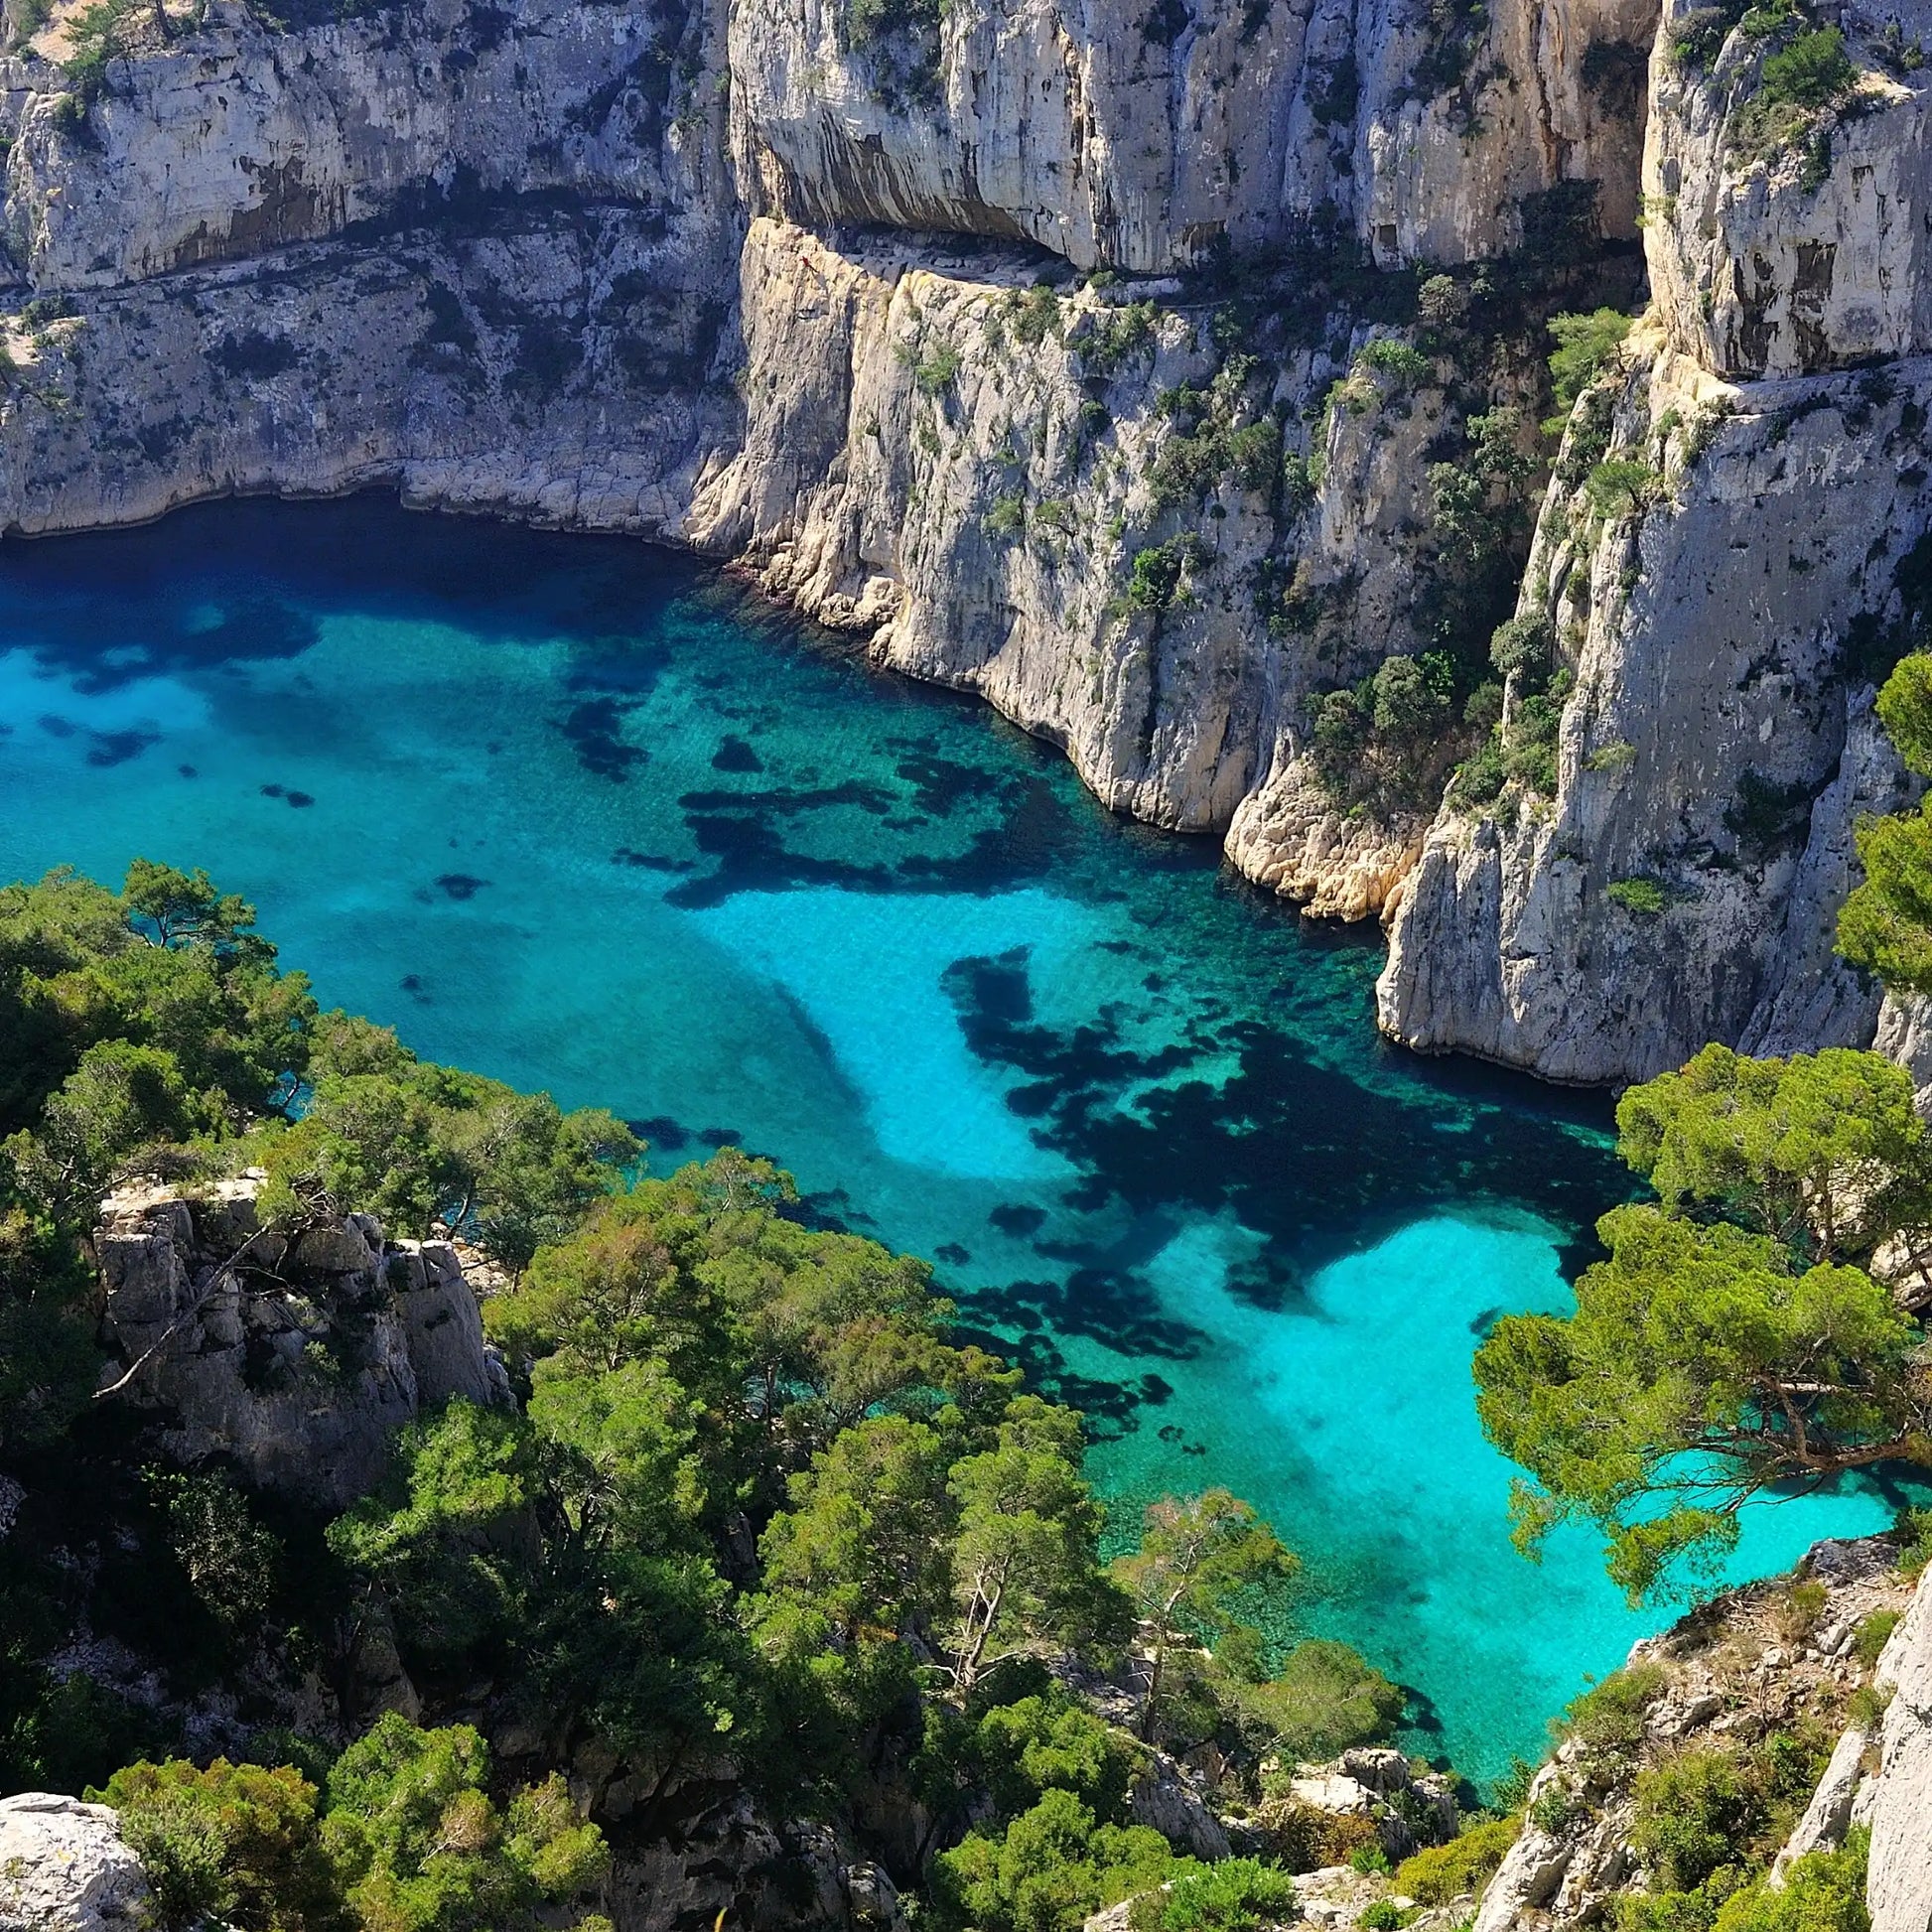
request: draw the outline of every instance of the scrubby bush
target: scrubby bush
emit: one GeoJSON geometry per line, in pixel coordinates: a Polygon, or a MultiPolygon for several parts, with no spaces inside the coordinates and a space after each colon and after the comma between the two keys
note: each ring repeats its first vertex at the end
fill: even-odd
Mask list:
{"type": "Polygon", "coordinates": [[[1297,1916],[1296,1890],[1290,1873],[1250,1858],[1233,1858],[1208,1865],[1191,1865],[1177,1870],[1164,1893],[1152,1893],[1137,1902],[1130,1920],[1135,1932],[1256,1932],[1264,1924],[1279,1924],[1297,1916]]]}
{"type": "Polygon", "coordinates": [[[340,1875],[351,1911],[366,1926],[394,1932],[466,1932],[486,1926],[493,1932],[536,1932],[540,1913],[584,1891],[602,1876],[608,1861],[602,1834],[579,1818],[560,1774],[520,1790],[500,1810],[488,1794],[490,1756],[480,1734],[467,1725],[426,1731],[391,1712],[344,1753],[330,1772],[322,1840],[340,1875]]]}
{"type": "Polygon", "coordinates": [[[1667,909],[1670,901],[1668,893],[1658,881],[1642,876],[1632,876],[1611,881],[1605,888],[1606,897],[1634,914],[1646,917],[1657,917],[1667,909]]]}
{"type": "Polygon", "coordinates": [[[334,1870],[318,1837],[318,1789],[291,1767],[272,1769],[217,1758],[205,1770],[188,1761],[138,1762],[115,1772],[105,1787],[85,1795],[116,1810],[123,1837],[142,1859],[166,1932],[218,1920],[240,1932],[336,1932],[345,1921],[334,1870]]]}
{"type": "Polygon", "coordinates": [[[1153,341],[1157,313],[1153,301],[1141,301],[1103,312],[1077,346],[1082,360],[1089,372],[1105,376],[1113,375],[1153,341]]]}
{"type": "Polygon", "coordinates": [[[999,1833],[978,1829],[937,1860],[934,1869],[934,1907],[941,1926],[978,1928],[980,1932],[1074,1932],[1092,1912],[1163,1883],[1176,1863],[1167,1841],[1151,1828],[1097,1823],[1094,1812],[1070,1791],[1054,1788],[999,1833]]]}
{"type": "Polygon", "coordinates": [[[1433,373],[1433,365],[1429,357],[1410,344],[1396,337],[1383,337],[1371,341],[1357,353],[1352,366],[1388,376],[1401,386],[1414,387],[1426,382],[1433,373]]]}
{"type": "Polygon", "coordinates": [[[1858,82],[1858,70],[1845,51],[1843,35],[1837,26],[1826,26],[1801,34],[1786,47],[1764,59],[1755,99],[1768,109],[1785,104],[1815,110],[1835,103],[1858,82]]]}
{"type": "Polygon", "coordinates": [[[1229,432],[1226,442],[1226,453],[1230,472],[1242,488],[1251,492],[1267,492],[1272,486],[1281,466],[1281,437],[1278,424],[1265,418],[1229,432]]]}
{"type": "Polygon", "coordinates": [[[1501,676],[1539,672],[1548,666],[1552,649],[1552,637],[1547,620],[1536,613],[1509,619],[1493,632],[1489,649],[1490,664],[1501,676]]]}
{"type": "Polygon", "coordinates": [[[1645,1660],[1612,1673],[1569,1704],[1558,1724],[1559,1734],[1576,1738],[1591,1754],[1627,1751],[1642,1739],[1646,1710],[1666,1688],[1668,1676],[1661,1665],[1645,1660]]]}
{"type": "Polygon", "coordinates": [[[1598,463],[1586,480],[1586,493],[1593,516],[1603,520],[1615,520],[1641,511],[1650,501],[1658,481],[1657,473],[1646,463],[1636,459],[1614,458],[1598,463]]]}
{"type": "Polygon", "coordinates": [[[1447,1905],[1463,1896],[1477,1892],[1485,1884],[1519,1835],[1520,1823],[1512,1818],[1494,1818],[1474,1824],[1446,1845],[1425,1849],[1410,1857],[1397,1868],[1394,1879],[1397,1890],[1424,1905],[1447,1905]]]}
{"type": "Polygon", "coordinates": [[[1332,1757],[1346,1748],[1387,1738],[1400,1719],[1405,1701],[1401,1690],[1344,1643],[1311,1638],[1291,1651],[1279,1675],[1265,1683],[1244,1688],[1239,1695],[1244,1709],[1285,1759],[1316,1760],[1332,1757]]]}
{"type": "Polygon", "coordinates": [[[1548,360],[1558,414],[1551,427],[1560,432],[1578,398],[1609,363],[1629,333],[1633,318],[1606,307],[1587,313],[1561,314],[1551,318],[1546,327],[1556,345],[1548,360]]]}
{"type": "Polygon", "coordinates": [[[1739,1855],[1756,1821],[1756,1807],[1735,1756],[1726,1750],[1687,1750],[1675,1758],[1639,1773],[1634,1786],[1635,1807],[1630,1839],[1657,1879],[1673,1889],[1688,1890],[1699,1885],[1739,1855]]]}
{"type": "Polygon", "coordinates": [[[1779,1888],[1761,1879],[1725,1899],[1716,1914],[1714,1932],[1869,1932],[1870,1917],[1864,1896],[1869,1837],[1866,1828],[1856,1828],[1841,1850],[1812,1853],[1789,1865],[1779,1888]]]}
{"type": "Polygon", "coordinates": [[[1860,1620],[1854,1632],[1853,1651],[1861,1664],[1868,1669],[1874,1665],[1902,1615],[1896,1610],[1882,1609],[1871,1612],[1860,1620]]]}
{"type": "Polygon", "coordinates": [[[1297,1873],[1348,1863],[1355,1853],[1378,1838],[1375,1820],[1361,1814],[1337,1814],[1293,1800],[1277,1798],[1264,1805],[1258,1818],[1267,1846],[1288,1869],[1297,1873]]]}

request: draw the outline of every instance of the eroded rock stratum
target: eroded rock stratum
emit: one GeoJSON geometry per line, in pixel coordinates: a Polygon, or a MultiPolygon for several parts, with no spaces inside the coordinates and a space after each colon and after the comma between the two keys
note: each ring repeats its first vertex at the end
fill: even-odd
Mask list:
{"type": "Polygon", "coordinates": [[[211,0],[196,14],[131,12],[96,75],[75,67],[60,14],[0,68],[0,132],[8,134],[0,515],[22,531],[108,525],[222,492],[399,486],[410,500],[660,538],[741,562],[765,587],[906,672],[972,689],[1066,752],[1108,804],[1160,824],[1220,834],[1239,869],[1318,913],[1391,922],[1380,1021],[1397,1037],[1589,1082],[1648,1075],[1714,1036],[1762,1048],[1869,1039],[1877,1005],[1832,958],[1831,923],[1856,867],[1851,825],[1901,795],[1869,699],[1888,641],[1914,634],[1926,594],[1927,79],[1918,8],[1843,12],[1839,53],[1794,98],[1777,62],[1812,21],[1617,0],[1464,8],[1449,0],[651,0],[645,5],[433,0],[322,19],[211,0]],[[1653,305],[1552,437],[1546,319],[1653,305]],[[1490,630],[1512,615],[1548,640],[1542,687],[1481,688],[1490,630]],[[1494,785],[1449,780],[1504,707],[1544,735],[1494,785]],[[1395,657],[1438,667],[1427,703],[1329,704],[1395,657]]]}

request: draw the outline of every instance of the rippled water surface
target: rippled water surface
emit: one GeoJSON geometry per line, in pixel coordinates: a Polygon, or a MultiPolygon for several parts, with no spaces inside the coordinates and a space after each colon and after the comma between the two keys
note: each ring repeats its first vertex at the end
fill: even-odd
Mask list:
{"type": "MultiPolygon", "coordinates": [[[[209,870],[245,895],[323,999],[390,1021],[419,1049],[641,1124],[660,1168],[734,1140],[781,1159],[823,1213],[931,1258],[966,1311],[1094,1418],[1094,1470],[1124,1526],[1153,1494],[1224,1482],[1257,1503],[1305,1559],[1304,1627],[1345,1637],[1415,1691],[1412,1745],[1484,1777],[1543,1746],[1547,1717],[1650,1625],[1623,1608],[1582,1536],[1532,1568],[1506,1542],[1507,1469],[1475,1430],[1467,1362],[1497,1311],[1565,1305],[1561,1257],[1623,1187],[1600,1104],[1382,1046],[1369,1017],[1378,944],[1314,932],[1218,870],[1214,848],[1116,821],[1083,793],[1063,761],[970,701],[889,678],[772,619],[686,562],[632,544],[432,519],[362,498],[332,505],[216,504],[132,533],[0,546],[0,876],[70,862],[112,880],[136,852],[209,870]]],[[[1871,1495],[1758,1508],[1747,1534],[1747,1564],[1782,1568],[1816,1535],[1880,1527],[1889,1507],[1871,1495]]]]}

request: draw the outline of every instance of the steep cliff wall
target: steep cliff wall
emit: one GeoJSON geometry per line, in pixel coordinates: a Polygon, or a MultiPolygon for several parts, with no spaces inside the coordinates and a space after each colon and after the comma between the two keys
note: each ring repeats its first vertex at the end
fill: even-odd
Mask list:
{"type": "Polygon", "coordinates": [[[1766,121],[1772,60],[1802,21],[1768,44],[1706,13],[1666,19],[1654,58],[1646,173],[1654,215],[1645,233],[1658,319],[1631,338],[1621,368],[1580,404],[1545,504],[1519,611],[1546,623],[1575,686],[1563,716],[1553,788],[1513,783],[1483,805],[1452,789],[1403,895],[1379,1001],[1383,1028],[1419,1047],[1468,1049],[1564,1080],[1614,1081],[1653,1075],[1714,1037],[1759,1052],[1871,1040],[1878,996],[1834,958],[1835,912],[1856,878],[1855,820],[1903,801],[1901,773],[1870,713],[1872,689],[1922,618],[1932,362],[1906,352],[1924,347],[1923,71],[1871,23],[1846,14],[1847,34],[1807,28],[1815,54],[1844,63],[1832,101],[1766,121]],[[1833,371],[1875,353],[1895,358],[1854,374],[1833,371]]]}
{"type": "MultiPolygon", "coordinates": [[[[1240,870],[1319,910],[1357,918],[1401,904],[1381,1015],[1396,1036],[1591,1081],[1656,1071],[1713,1035],[1764,1046],[1868,1036],[1874,1004],[1829,957],[1854,818],[1896,792],[1863,693],[1880,660],[1848,640],[1895,622],[1928,511],[1919,483],[1928,338],[1922,23],[1845,14],[1846,73],[1826,64],[1796,106],[1777,66],[1808,22],[1616,0],[1473,7],[1323,0],[653,0],[644,8],[431,0],[286,29],[230,0],[162,33],[132,8],[96,76],[60,69],[61,22],[0,71],[13,297],[1,322],[0,519],[29,531],[122,522],[221,491],[398,484],[411,500],[666,537],[745,561],[776,596],[866,636],[881,662],[972,689],[1060,745],[1109,804],[1166,825],[1222,833],[1240,870]],[[1575,684],[1551,781],[1433,811],[1443,775],[1481,732],[1447,714],[1428,757],[1359,780],[1311,755],[1314,702],[1394,655],[1441,649],[1476,664],[1496,592],[1456,586],[1431,471],[1470,465],[1469,421],[1501,404],[1540,411],[1541,313],[1619,291],[1575,265],[1640,221],[1659,312],[1615,393],[1571,435],[1520,603],[1550,621],[1575,684]],[[1648,474],[1619,508],[1595,474],[1606,462],[1648,474]],[[1463,265],[1423,304],[1417,265],[1463,265]]],[[[1500,527],[1540,472],[1527,433],[1521,469],[1483,504],[1500,527]]]]}
{"type": "Polygon", "coordinates": [[[1547,620],[1577,680],[1562,726],[1554,797],[1515,785],[1488,808],[1447,805],[1404,892],[1379,996],[1384,1029],[1423,1048],[1460,1047],[1576,1082],[1641,1078],[1679,1063],[1711,1036],[1761,1051],[1870,1041],[1878,995],[1834,958],[1836,912],[1854,877],[1853,823],[1903,801],[1900,772],[1870,714],[1872,670],[1855,643],[1898,619],[1897,573],[1932,518],[1923,440],[1932,363],[1715,394],[1665,353],[1641,361],[1615,396],[1616,431],[1601,460],[1638,466],[1637,500],[1603,514],[1585,478],[1552,485],[1531,564],[1523,608],[1547,620]]]}
{"type": "Polygon", "coordinates": [[[849,0],[753,0],[733,13],[732,54],[736,139],[760,206],[800,221],[859,222],[1033,239],[1078,265],[1160,271],[1285,239],[1313,220],[1354,233],[1384,263],[1460,261],[1500,253],[1523,235],[1522,202],[1566,183],[1599,182],[1609,231],[1634,233],[1635,168],[1642,123],[1641,62],[1656,21],[1654,0],[1571,0],[1551,8],[1514,0],[1494,9],[1301,0],[971,0],[961,5],[858,5],[849,0]]]}
{"type": "Polygon", "coordinates": [[[84,117],[62,70],[32,56],[7,66],[7,230],[18,285],[3,343],[15,365],[0,399],[0,515],[10,527],[43,531],[138,519],[199,496],[233,490],[327,491],[392,482],[418,499],[609,528],[674,530],[701,463],[736,434],[734,275],[742,222],[724,156],[721,9],[540,6],[508,14],[458,0],[289,33],[217,0],[200,29],[111,62],[84,117]]]}
{"type": "Polygon", "coordinates": [[[1844,29],[1847,68],[1808,88],[1823,104],[1789,100],[1774,64],[1787,50],[1787,38],[1733,31],[1712,56],[1709,17],[1679,4],[1668,12],[1652,60],[1653,110],[1642,176],[1653,291],[1672,346],[1715,372],[1737,377],[1786,376],[1932,350],[1932,78],[1913,50],[1932,23],[1932,8],[1909,5],[1835,12],[1844,29]]]}
{"type": "MultiPolygon", "coordinates": [[[[1066,748],[1086,780],[1109,804],[1160,824],[1217,830],[1294,746],[1305,693],[1422,643],[1413,615],[1430,505],[1424,452],[1458,446],[1463,418],[1437,369],[1407,380],[1360,378],[1358,409],[1322,407],[1367,336],[1343,308],[1291,321],[1255,302],[1238,347],[1169,283],[1060,294],[984,255],[836,250],[803,230],[763,218],[754,224],[743,259],[747,434],[742,454],[701,485],[687,532],[701,543],[755,560],[766,585],[824,621],[874,630],[873,653],[897,669],[981,691],[1010,716],[1066,748]]],[[[1335,812],[1321,795],[1306,811],[1335,812]]]]}

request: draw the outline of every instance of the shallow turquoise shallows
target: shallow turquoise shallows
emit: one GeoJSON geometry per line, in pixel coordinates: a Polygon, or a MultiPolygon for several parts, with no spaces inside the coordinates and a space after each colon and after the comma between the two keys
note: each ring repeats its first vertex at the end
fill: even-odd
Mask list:
{"type": "MultiPolygon", "coordinates": [[[[633,544],[428,518],[366,498],[333,505],[218,504],[138,532],[0,547],[0,877],[67,862],[114,880],[135,853],[207,868],[246,896],[324,1000],[390,1021],[416,1049],[639,1122],[660,1170],[733,1140],[780,1159],[821,1213],[930,1258],[969,1317],[1093,1419],[1095,1471],[1125,1535],[1153,1495],[1222,1482],[1254,1501],[1305,1559],[1302,1626],[1348,1639],[1413,1691],[1410,1744],[1483,1778],[1543,1748],[1548,1717],[1655,1622],[1625,1610],[1581,1535],[1531,1567],[1507,1543],[1507,1469],[1472,1418],[1469,1354],[1499,1311],[1564,1307],[1563,1252],[1624,1188],[1600,1104],[1383,1047],[1370,1025],[1375,943],[1313,932],[1218,869],[1214,847],[1118,822],[1085,795],[1062,760],[967,700],[889,678],[769,618],[689,564],[633,544]]],[[[1816,1536],[1881,1527],[1890,1505],[1876,1491],[1755,1509],[1741,1568],[1783,1568],[1816,1536]]]]}

